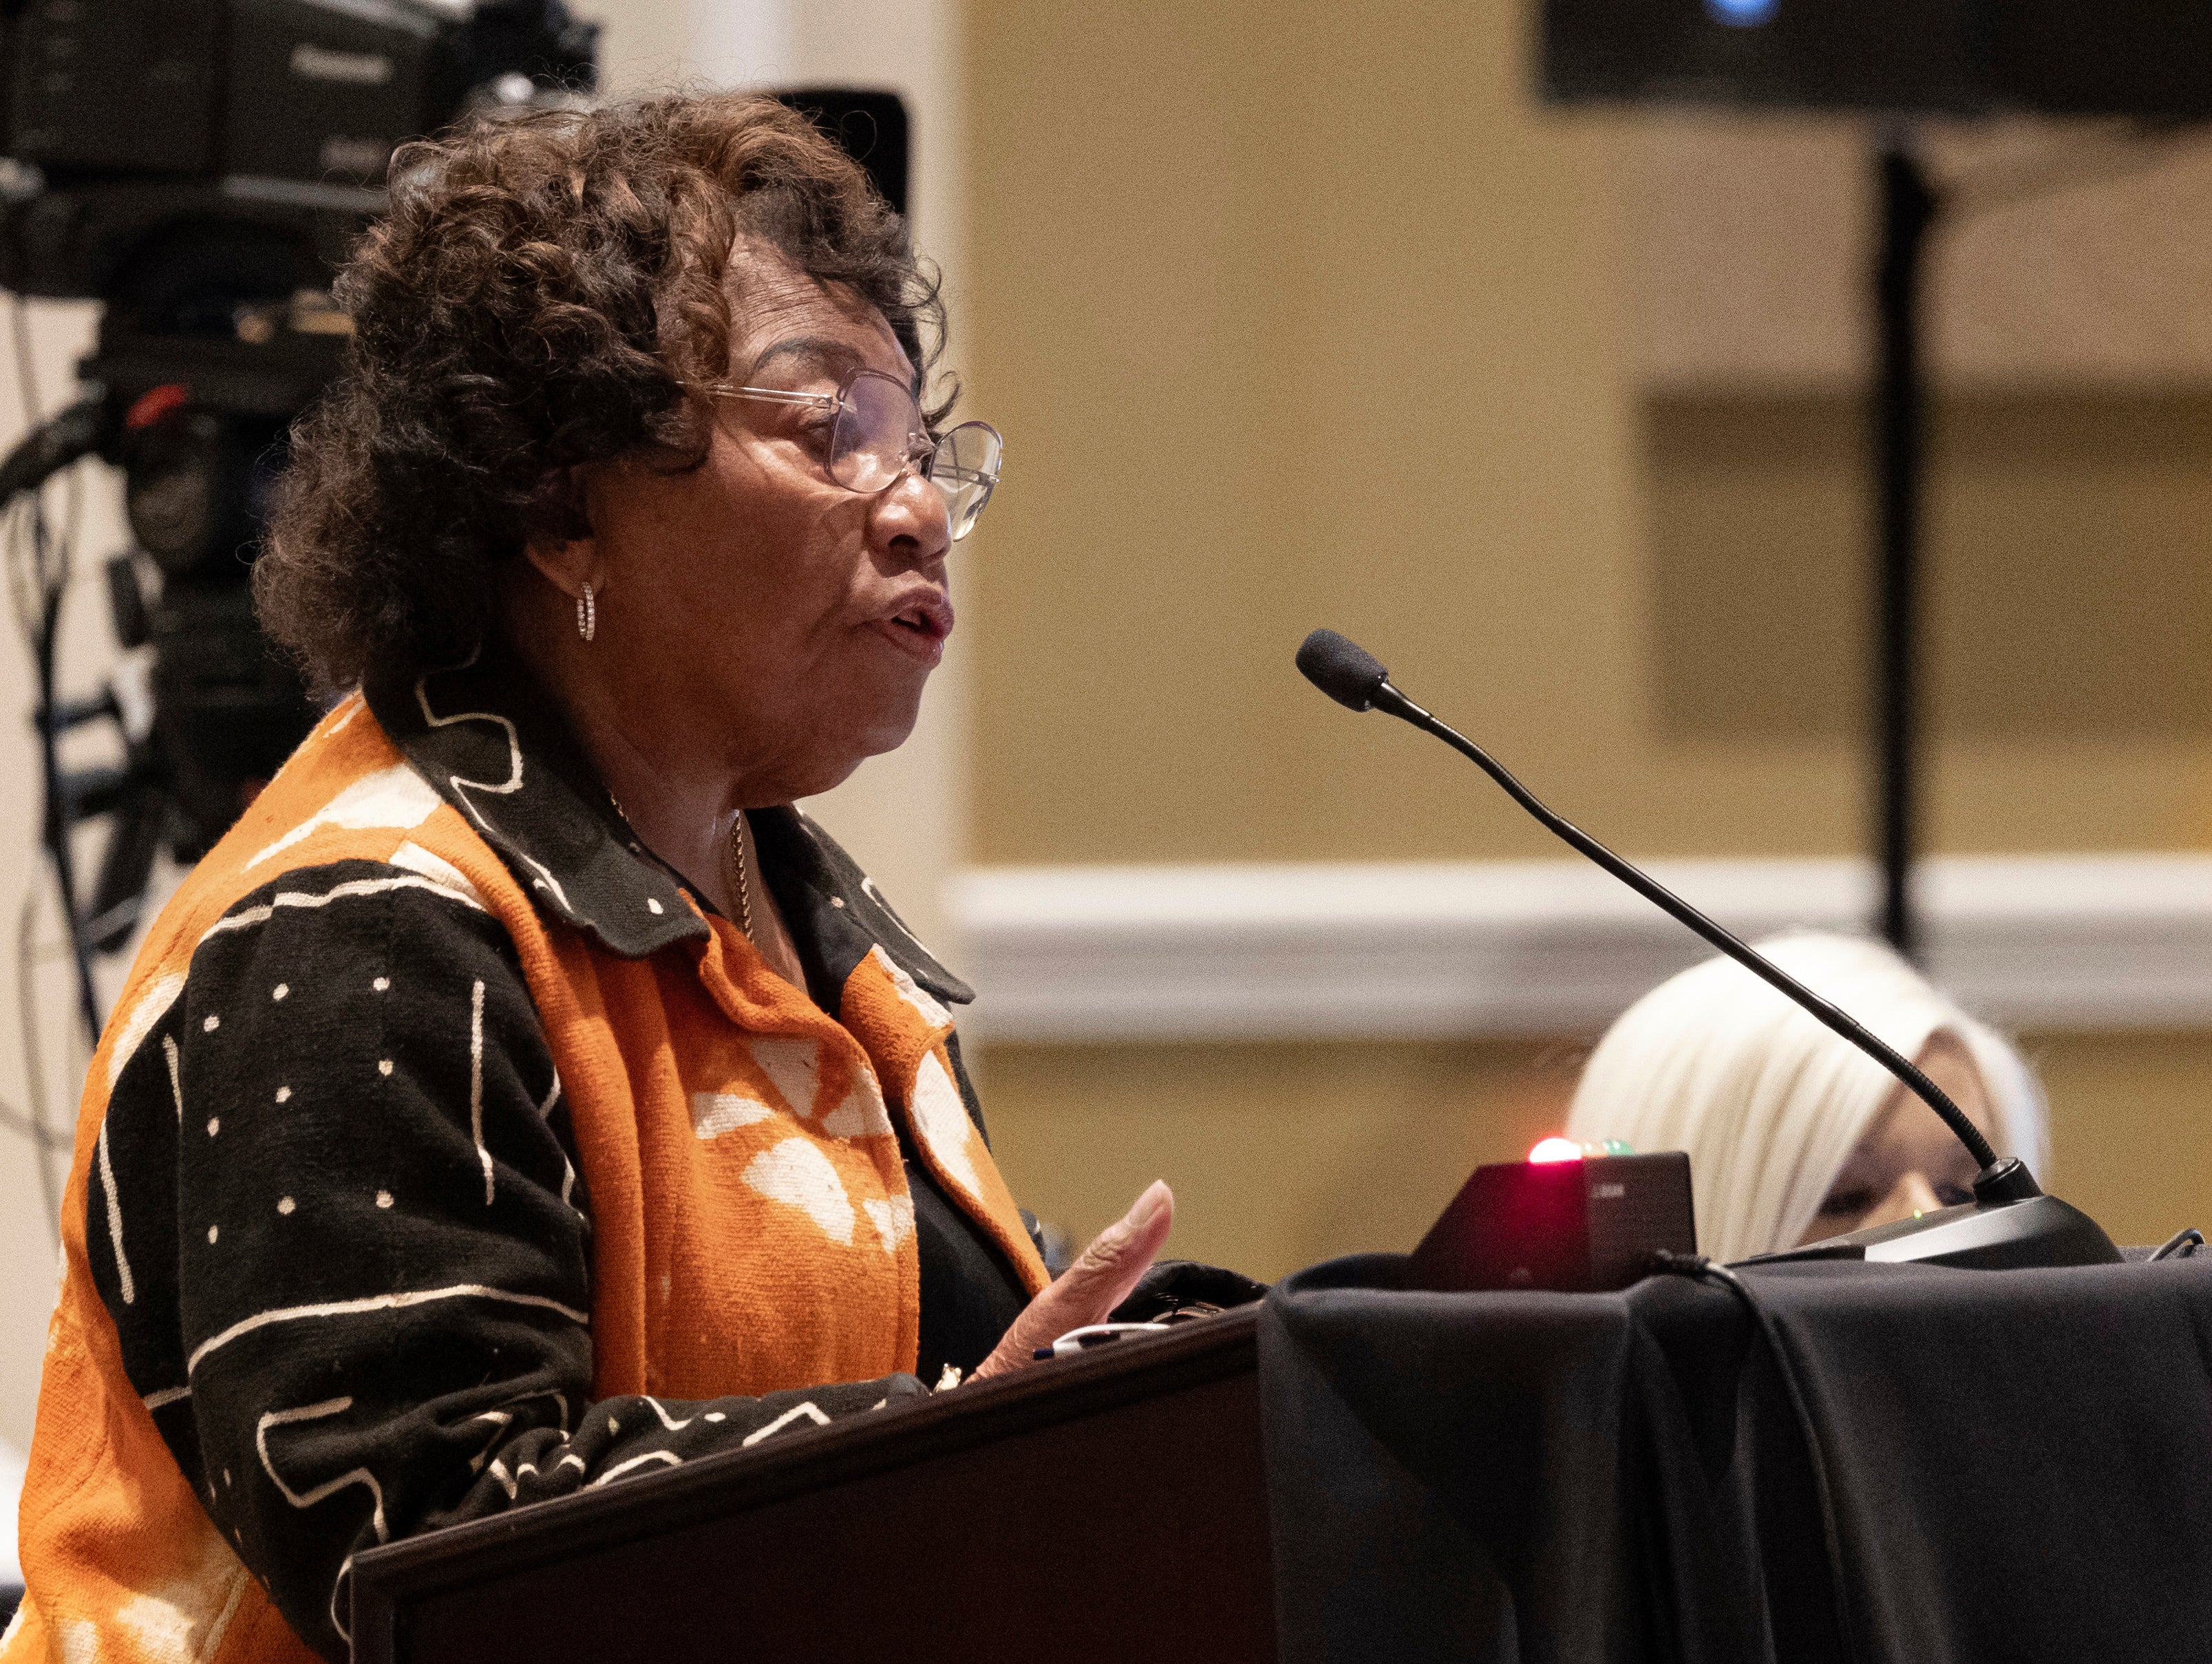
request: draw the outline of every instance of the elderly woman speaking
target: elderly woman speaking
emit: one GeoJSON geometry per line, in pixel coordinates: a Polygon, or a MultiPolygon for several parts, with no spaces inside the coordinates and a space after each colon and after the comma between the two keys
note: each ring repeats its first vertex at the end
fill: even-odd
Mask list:
{"type": "Polygon", "coordinates": [[[94,1059],[65,1213],[66,1259],[21,1519],[28,1595],[5,1660],[343,1657],[350,1557],[398,1537],[721,1451],[1015,1366],[1054,1334],[1102,1318],[1135,1286],[1167,1234],[1172,1199],[1156,1184],[1055,1283],[994,1164],[946,1005],[968,998],[826,835],[792,805],[904,740],[953,623],[945,568],[997,481],[999,436],[922,402],[942,313],[899,221],[838,149],[769,100],[662,100],[477,127],[400,155],[391,213],[360,246],[339,289],[356,331],[345,380],[296,430],[256,582],[267,626],[342,700],[160,917],[94,1059]]]}

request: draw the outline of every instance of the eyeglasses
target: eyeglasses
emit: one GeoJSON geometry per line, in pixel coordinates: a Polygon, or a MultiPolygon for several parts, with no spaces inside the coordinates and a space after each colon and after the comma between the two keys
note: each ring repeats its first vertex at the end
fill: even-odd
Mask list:
{"type": "Polygon", "coordinates": [[[886,490],[910,471],[935,485],[947,508],[951,539],[957,542],[974,528],[1000,477],[1004,441],[994,428],[981,421],[963,423],[933,439],[915,395],[907,385],[886,372],[864,368],[853,372],[835,394],[687,382],[680,385],[713,398],[750,399],[834,413],[826,464],[831,479],[852,492],[872,495],[886,490]]]}

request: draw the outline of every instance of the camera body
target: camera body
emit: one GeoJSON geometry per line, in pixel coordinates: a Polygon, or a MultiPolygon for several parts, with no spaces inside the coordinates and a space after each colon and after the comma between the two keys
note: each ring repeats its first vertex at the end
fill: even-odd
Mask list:
{"type": "Polygon", "coordinates": [[[328,270],[367,216],[379,210],[393,149],[474,109],[524,106],[543,97],[591,88],[598,26],[572,20],[558,0],[352,0],[342,8],[301,0],[21,0],[0,25],[0,155],[13,164],[0,197],[0,285],[26,295],[113,300],[178,237],[204,245],[210,228],[230,228],[253,248],[288,247],[303,271],[328,270]]]}
{"type": "Polygon", "coordinates": [[[158,844],[193,860],[222,835],[311,726],[316,714],[293,668],[274,654],[254,619],[249,586],[270,484],[283,465],[288,428],[341,371],[350,326],[326,295],[347,248],[381,209],[396,149],[475,112],[494,116],[563,101],[592,89],[598,26],[572,19],[562,0],[0,0],[0,286],[24,295],[103,302],[97,349],[78,367],[103,403],[101,455],[124,471],[126,513],[139,548],[110,567],[118,640],[149,651],[150,731],[130,733],[128,780],[98,800],[63,796],[75,817],[112,811],[118,820],[90,913],[99,949],[122,945],[158,844]]]}

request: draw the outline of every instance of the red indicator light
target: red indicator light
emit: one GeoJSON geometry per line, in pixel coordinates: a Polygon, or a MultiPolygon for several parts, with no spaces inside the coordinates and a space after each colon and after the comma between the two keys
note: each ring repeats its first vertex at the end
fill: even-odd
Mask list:
{"type": "Polygon", "coordinates": [[[1557,1135],[1543,1139],[1532,1148],[1527,1158],[1529,1163],[1545,1164],[1582,1160],[1585,1152],[1581,1144],[1557,1135]]]}
{"type": "Polygon", "coordinates": [[[125,415],[124,424],[127,431],[137,432],[154,425],[166,416],[190,402],[191,390],[183,384],[170,383],[155,387],[137,399],[125,415]]]}

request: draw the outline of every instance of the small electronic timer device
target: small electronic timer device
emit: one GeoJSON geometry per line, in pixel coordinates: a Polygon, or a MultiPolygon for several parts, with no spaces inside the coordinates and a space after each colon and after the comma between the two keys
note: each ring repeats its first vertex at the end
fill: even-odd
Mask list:
{"type": "Polygon", "coordinates": [[[1696,1238],[1689,1158],[1681,1151],[1643,1155],[1593,1152],[1562,1139],[1547,1139],[1525,1162],[1479,1166],[1412,1254],[1408,1286],[1440,1292],[1520,1289],[1589,1291],[1624,1289],[1648,1274],[1655,1251],[1694,1255],[1696,1238]]]}

